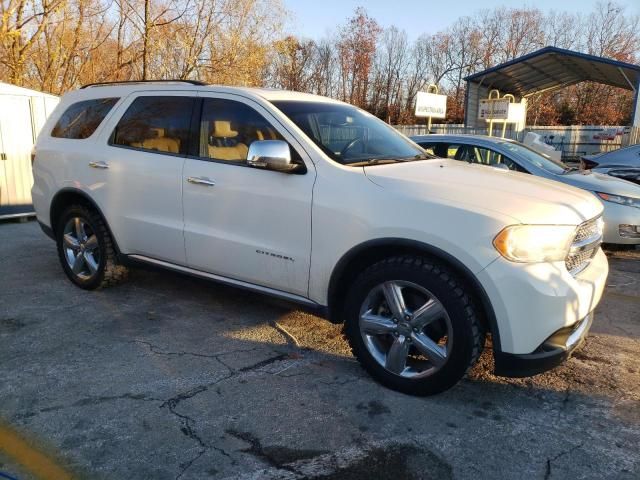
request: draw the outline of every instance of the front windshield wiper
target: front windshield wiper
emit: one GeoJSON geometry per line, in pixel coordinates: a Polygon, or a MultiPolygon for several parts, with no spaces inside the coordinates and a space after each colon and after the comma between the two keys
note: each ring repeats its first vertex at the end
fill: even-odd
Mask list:
{"type": "Polygon", "coordinates": [[[571,172],[581,170],[577,167],[570,166],[566,166],[564,169],[563,174],[569,173],[571,172]]]}
{"type": "Polygon", "coordinates": [[[412,160],[428,160],[441,158],[434,155],[429,154],[425,153],[421,153],[423,154],[418,154],[412,157],[405,157],[412,160]]]}
{"type": "Polygon", "coordinates": [[[388,163],[405,162],[409,160],[403,158],[395,157],[373,157],[375,158],[361,159],[356,159],[352,161],[345,162],[342,164],[352,166],[371,165],[375,165],[388,163]]]}
{"type": "Polygon", "coordinates": [[[365,159],[355,160],[352,162],[344,162],[345,165],[363,164],[370,165],[374,165],[386,163],[405,162],[420,160],[427,160],[439,158],[428,154],[416,154],[418,155],[404,157],[388,156],[374,157],[365,159]]]}

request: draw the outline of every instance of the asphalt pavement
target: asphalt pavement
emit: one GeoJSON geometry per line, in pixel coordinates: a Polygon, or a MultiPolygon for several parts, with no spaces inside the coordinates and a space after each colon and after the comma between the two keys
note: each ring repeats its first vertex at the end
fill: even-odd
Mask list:
{"type": "Polygon", "coordinates": [[[351,356],[339,328],[292,305],[260,295],[167,272],[135,270],[127,284],[91,293],[74,287],[64,276],[53,244],[33,221],[26,223],[0,223],[0,478],[164,479],[461,479],[640,478],[640,251],[613,253],[607,289],[586,345],[562,367],[529,379],[503,379],[491,375],[491,356],[486,352],[468,378],[445,394],[419,399],[385,389],[365,374],[351,356]]]}

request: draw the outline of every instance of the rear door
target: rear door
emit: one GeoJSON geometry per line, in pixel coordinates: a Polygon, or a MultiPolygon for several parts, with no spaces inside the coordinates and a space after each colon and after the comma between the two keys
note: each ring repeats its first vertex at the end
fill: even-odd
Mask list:
{"type": "Polygon", "coordinates": [[[194,155],[186,160],[183,179],[184,199],[184,235],[188,266],[194,268],[234,279],[303,296],[307,296],[311,246],[311,218],[312,192],[315,176],[313,164],[292,135],[262,106],[250,100],[234,95],[203,93],[202,111],[199,117],[200,133],[194,155]],[[306,164],[306,173],[295,174],[263,170],[247,166],[246,159],[248,147],[254,140],[283,140],[289,143],[293,159],[306,164]]]}
{"type": "Polygon", "coordinates": [[[94,190],[92,194],[103,210],[122,252],[128,254],[137,254],[174,263],[185,264],[182,205],[182,172],[189,141],[191,116],[195,98],[193,93],[174,91],[153,91],[129,96],[112,115],[105,126],[104,140],[107,148],[100,148],[87,164],[93,176],[94,190]]]}

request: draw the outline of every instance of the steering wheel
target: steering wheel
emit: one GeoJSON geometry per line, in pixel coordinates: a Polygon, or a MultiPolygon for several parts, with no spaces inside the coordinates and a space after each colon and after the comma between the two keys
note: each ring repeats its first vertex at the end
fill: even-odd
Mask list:
{"type": "Polygon", "coordinates": [[[344,159],[345,154],[356,145],[359,143],[364,143],[362,138],[358,137],[350,141],[340,152],[340,157],[344,159]]]}

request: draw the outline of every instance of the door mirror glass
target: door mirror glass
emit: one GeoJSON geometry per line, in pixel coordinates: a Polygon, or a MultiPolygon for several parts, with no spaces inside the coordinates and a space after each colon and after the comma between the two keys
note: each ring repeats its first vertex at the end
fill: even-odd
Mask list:
{"type": "Polygon", "coordinates": [[[292,162],[290,150],[288,143],[281,140],[259,140],[251,143],[248,150],[247,159],[247,164],[253,167],[282,172],[291,172],[297,169],[298,165],[292,162]]]}

